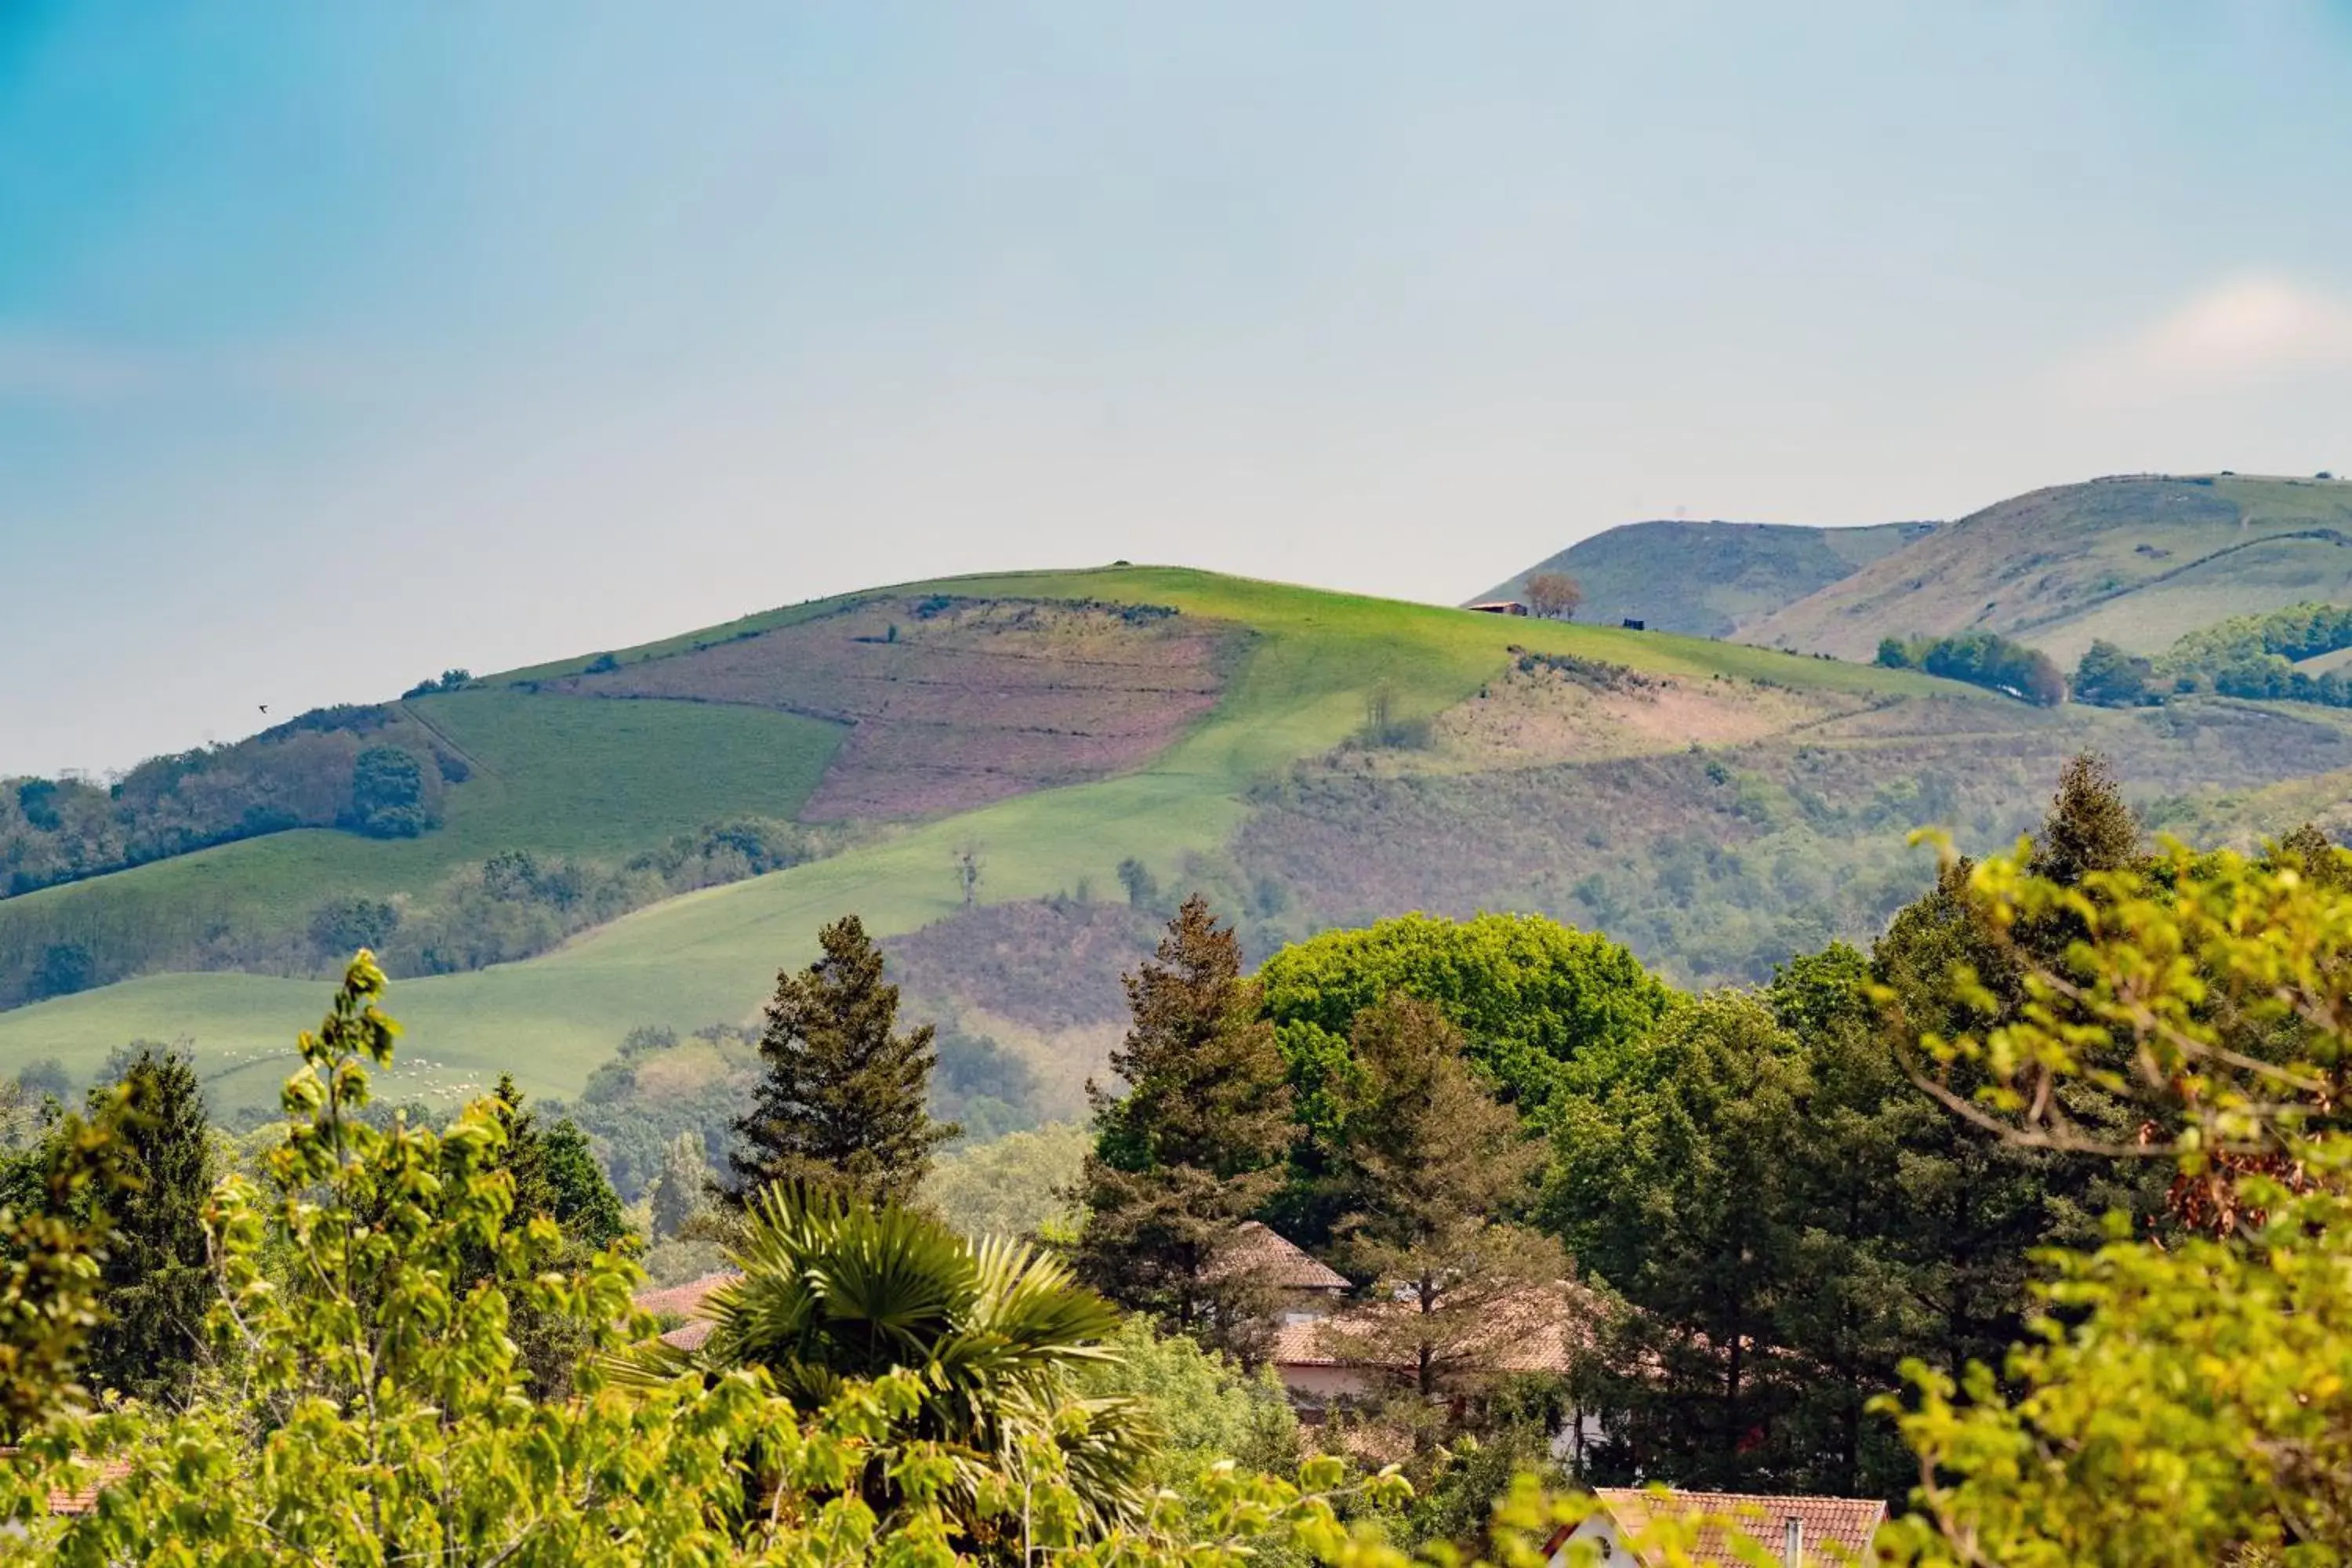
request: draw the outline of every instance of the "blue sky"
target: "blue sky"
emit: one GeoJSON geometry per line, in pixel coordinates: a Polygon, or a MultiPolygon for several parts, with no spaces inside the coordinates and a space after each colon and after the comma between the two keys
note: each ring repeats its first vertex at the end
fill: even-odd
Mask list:
{"type": "Polygon", "coordinates": [[[1451,601],[1611,523],[1659,514],[1841,523],[1958,514],[2031,486],[2126,469],[2352,469],[2352,5],[405,5],[15,4],[0,6],[0,773],[103,766],[254,729],[257,711],[383,696],[451,663],[486,669],[653,637],[774,604],[921,574],[1132,557],[1451,601]]]}

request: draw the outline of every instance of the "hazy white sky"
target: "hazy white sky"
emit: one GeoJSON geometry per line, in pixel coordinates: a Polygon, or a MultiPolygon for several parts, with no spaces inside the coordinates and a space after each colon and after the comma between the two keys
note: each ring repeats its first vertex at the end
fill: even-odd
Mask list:
{"type": "Polygon", "coordinates": [[[451,663],[488,669],[658,636],[778,603],[919,575],[1134,557],[1449,601],[1611,523],[1659,514],[1838,523],[1955,515],[2033,485],[2126,469],[2352,469],[2352,6],[1213,4],[620,5],[529,0],[492,7],[16,3],[0,13],[0,773],[106,766],[256,728],[256,710],[383,697],[451,663]]]}

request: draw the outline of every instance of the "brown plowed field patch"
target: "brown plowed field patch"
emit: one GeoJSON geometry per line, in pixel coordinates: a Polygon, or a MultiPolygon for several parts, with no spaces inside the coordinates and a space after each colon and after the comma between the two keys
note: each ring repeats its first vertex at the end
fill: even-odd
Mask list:
{"type": "Polygon", "coordinates": [[[588,698],[686,700],[773,708],[845,722],[854,726],[802,815],[809,821],[919,817],[962,811],[1033,790],[1096,779],[1142,765],[1212,708],[1245,632],[1146,606],[934,597],[866,599],[827,616],[724,643],[546,683],[541,689],[588,698]]]}

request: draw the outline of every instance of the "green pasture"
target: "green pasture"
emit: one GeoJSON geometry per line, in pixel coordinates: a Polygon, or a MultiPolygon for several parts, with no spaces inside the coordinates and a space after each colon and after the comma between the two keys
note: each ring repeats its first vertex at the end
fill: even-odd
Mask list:
{"type": "Polygon", "coordinates": [[[730,815],[791,818],[812,793],[845,731],[842,726],[784,713],[688,702],[534,699],[516,691],[481,690],[426,698],[411,705],[474,769],[470,779],[449,791],[446,825],[416,839],[378,840],[325,829],[305,829],[248,839],[0,902],[0,942],[15,931],[37,933],[33,940],[76,940],[122,929],[301,931],[316,905],[330,895],[384,895],[428,889],[455,869],[508,848],[615,859],[730,815]]]}

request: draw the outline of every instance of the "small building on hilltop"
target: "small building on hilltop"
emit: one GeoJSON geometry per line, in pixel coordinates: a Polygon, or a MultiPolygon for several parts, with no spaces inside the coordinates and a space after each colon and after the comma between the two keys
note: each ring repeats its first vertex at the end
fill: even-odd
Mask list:
{"type": "Polygon", "coordinates": [[[1573,1529],[1561,1529],[1548,1544],[1549,1568],[1570,1568],[1586,1561],[1605,1568],[1661,1568],[1671,1560],[1736,1568],[1751,1561],[1730,1545],[1735,1532],[1764,1548],[1785,1568],[1853,1568],[1871,1561],[1874,1542],[1887,1512],[1884,1501],[1822,1496],[1787,1496],[1601,1488],[1596,1510],[1573,1529]],[[1645,1539],[1654,1531],[1689,1554],[1670,1559],[1664,1540],[1645,1539]]]}

